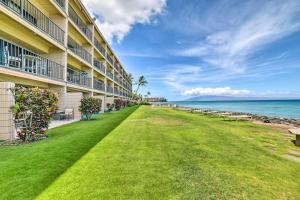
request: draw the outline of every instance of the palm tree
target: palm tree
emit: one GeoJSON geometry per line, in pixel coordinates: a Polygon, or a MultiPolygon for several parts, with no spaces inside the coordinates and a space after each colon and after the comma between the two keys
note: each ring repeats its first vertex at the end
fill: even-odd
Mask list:
{"type": "Polygon", "coordinates": [[[137,84],[138,86],[135,92],[137,95],[139,88],[140,90],[140,87],[146,86],[148,83],[144,76],[143,75],[139,77],[137,84]]]}
{"type": "Polygon", "coordinates": [[[147,93],[148,98],[149,97],[151,96],[151,92],[149,90],[147,93]]]}
{"type": "Polygon", "coordinates": [[[132,82],[133,80],[134,79],[132,74],[130,72],[128,75],[129,80],[132,82]]]}
{"type": "Polygon", "coordinates": [[[144,95],[147,102],[148,102],[151,94],[149,90],[145,95],[144,95]]]}

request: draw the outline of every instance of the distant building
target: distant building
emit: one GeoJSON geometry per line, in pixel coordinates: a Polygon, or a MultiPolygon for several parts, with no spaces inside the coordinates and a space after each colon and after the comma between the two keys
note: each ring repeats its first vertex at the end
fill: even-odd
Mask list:
{"type": "Polygon", "coordinates": [[[163,97],[153,97],[151,98],[145,98],[146,101],[151,102],[167,102],[167,99],[163,97]]]}

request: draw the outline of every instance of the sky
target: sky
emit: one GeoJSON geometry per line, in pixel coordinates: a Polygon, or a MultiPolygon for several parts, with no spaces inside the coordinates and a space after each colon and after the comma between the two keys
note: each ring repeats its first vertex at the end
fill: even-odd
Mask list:
{"type": "Polygon", "coordinates": [[[255,1],[233,0],[113,0],[106,1],[91,0],[81,0],[96,19],[98,26],[122,63],[124,68],[136,78],[144,74],[149,83],[139,91],[144,94],[149,90],[152,96],[162,96],[170,100],[184,100],[196,96],[205,96],[209,95],[226,96],[300,98],[300,0],[265,0],[255,1]]]}

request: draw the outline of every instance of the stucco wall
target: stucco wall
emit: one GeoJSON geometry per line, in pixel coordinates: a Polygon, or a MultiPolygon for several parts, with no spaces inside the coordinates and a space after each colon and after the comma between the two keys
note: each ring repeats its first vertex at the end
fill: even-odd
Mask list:
{"type": "Polygon", "coordinates": [[[11,111],[11,106],[13,106],[15,102],[14,97],[10,89],[15,87],[15,83],[5,82],[0,82],[0,140],[9,140],[14,139],[16,135],[14,125],[13,114],[11,111]]]}
{"type": "Polygon", "coordinates": [[[81,118],[81,114],[79,110],[80,102],[83,96],[83,94],[79,92],[68,92],[70,93],[65,93],[60,95],[59,100],[59,106],[58,104],[59,109],[63,110],[64,109],[70,108],[74,108],[74,115],[75,119],[79,119],[81,118]]]}

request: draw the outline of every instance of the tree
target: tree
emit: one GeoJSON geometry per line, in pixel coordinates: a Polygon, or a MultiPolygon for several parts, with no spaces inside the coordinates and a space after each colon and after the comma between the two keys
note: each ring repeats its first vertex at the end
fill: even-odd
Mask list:
{"type": "Polygon", "coordinates": [[[146,86],[148,83],[145,77],[143,75],[139,77],[137,84],[137,88],[135,92],[137,95],[139,88],[140,90],[140,87],[146,86]]]}
{"type": "Polygon", "coordinates": [[[151,96],[151,92],[149,90],[147,93],[147,97],[150,97],[151,96]]]}
{"type": "Polygon", "coordinates": [[[146,94],[147,95],[144,95],[147,100],[148,97],[149,99],[151,94],[149,90],[146,94]]]}
{"type": "Polygon", "coordinates": [[[129,80],[132,82],[133,80],[134,79],[132,74],[130,72],[128,75],[129,80]]]}

